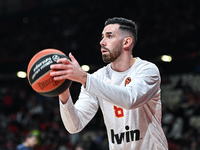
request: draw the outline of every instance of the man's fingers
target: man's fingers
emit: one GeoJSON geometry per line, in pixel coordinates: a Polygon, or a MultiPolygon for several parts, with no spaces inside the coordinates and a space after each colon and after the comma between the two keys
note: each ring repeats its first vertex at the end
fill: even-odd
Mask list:
{"type": "Polygon", "coordinates": [[[72,61],[72,62],[76,60],[70,51],[69,56],[72,61]]]}
{"type": "Polygon", "coordinates": [[[59,59],[58,59],[57,63],[61,63],[66,64],[71,63],[69,62],[71,61],[66,58],[61,58],[59,59]]]}
{"type": "Polygon", "coordinates": [[[55,71],[53,69],[50,73],[50,74],[54,79],[55,80],[60,80],[67,79],[68,74],[67,70],[63,70],[55,71]]]}
{"type": "Polygon", "coordinates": [[[67,65],[65,64],[53,64],[49,67],[53,70],[60,70],[67,69],[67,65]]]}
{"type": "Polygon", "coordinates": [[[70,51],[69,56],[69,57],[73,63],[79,66],[79,63],[78,62],[72,54],[70,51]]]}
{"type": "Polygon", "coordinates": [[[67,79],[66,75],[61,75],[63,76],[57,76],[53,77],[55,81],[56,80],[63,80],[67,79]]]}
{"type": "Polygon", "coordinates": [[[50,66],[51,70],[50,74],[54,79],[55,80],[69,79],[71,80],[78,81],[79,75],[77,78],[77,74],[79,74],[81,69],[80,70],[80,66],[78,62],[75,58],[71,53],[69,53],[69,57],[71,60],[71,61],[66,58],[62,58],[57,61],[57,64],[53,64],[50,66]]]}

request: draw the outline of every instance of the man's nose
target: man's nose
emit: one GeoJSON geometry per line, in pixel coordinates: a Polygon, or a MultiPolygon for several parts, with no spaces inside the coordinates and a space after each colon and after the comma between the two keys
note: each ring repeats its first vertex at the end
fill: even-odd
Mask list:
{"type": "Polygon", "coordinates": [[[100,45],[104,45],[105,47],[106,43],[104,38],[102,38],[101,42],[100,40],[100,45]]]}

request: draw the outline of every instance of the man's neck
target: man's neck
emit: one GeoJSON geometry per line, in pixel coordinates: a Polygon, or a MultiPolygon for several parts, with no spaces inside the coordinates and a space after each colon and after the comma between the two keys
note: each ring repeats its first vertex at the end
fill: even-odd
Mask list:
{"type": "Polygon", "coordinates": [[[134,63],[136,59],[137,58],[133,58],[131,55],[130,57],[122,59],[123,60],[116,60],[116,61],[111,63],[111,68],[116,71],[119,72],[123,72],[127,70],[132,67],[132,66],[134,63]]]}

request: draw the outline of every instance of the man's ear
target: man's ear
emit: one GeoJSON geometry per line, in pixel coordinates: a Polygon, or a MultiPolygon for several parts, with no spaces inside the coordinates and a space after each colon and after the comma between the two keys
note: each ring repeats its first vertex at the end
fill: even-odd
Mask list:
{"type": "Polygon", "coordinates": [[[125,50],[129,50],[131,46],[133,43],[133,39],[130,37],[126,37],[123,41],[123,46],[125,50]]]}

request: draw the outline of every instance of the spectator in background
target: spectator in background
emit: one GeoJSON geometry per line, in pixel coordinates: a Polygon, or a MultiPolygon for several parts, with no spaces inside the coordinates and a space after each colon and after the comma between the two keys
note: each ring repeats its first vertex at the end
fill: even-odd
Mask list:
{"type": "Polygon", "coordinates": [[[37,142],[37,138],[36,135],[35,135],[31,133],[29,134],[25,137],[25,139],[23,143],[22,143],[17,146],[17,150],[31,150],[35,147],[33,146],[36,146],[37,142]]]}

